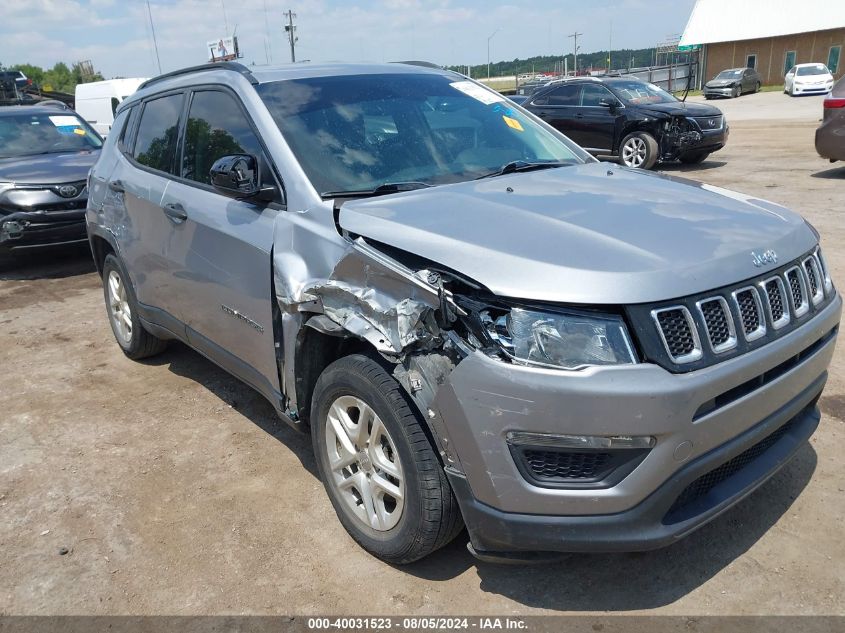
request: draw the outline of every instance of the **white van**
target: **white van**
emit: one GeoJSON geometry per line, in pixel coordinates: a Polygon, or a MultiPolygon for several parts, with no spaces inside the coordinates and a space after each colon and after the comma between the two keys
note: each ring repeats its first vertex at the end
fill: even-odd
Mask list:
{"type": "Polygon", "coordinates": [[[104,137],[108,134],[114,119],[114,114],[119,104],[127,97],[134,93],[147,78],[122,78],[79,84],[75,88],[75,110],[81,116],[104,137]]]}

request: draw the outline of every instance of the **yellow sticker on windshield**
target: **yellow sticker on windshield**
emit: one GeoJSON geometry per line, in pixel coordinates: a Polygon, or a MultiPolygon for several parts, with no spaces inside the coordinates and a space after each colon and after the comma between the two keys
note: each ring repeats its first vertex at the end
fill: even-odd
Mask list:
{"type": "Polygon", "coordinates": [[[503,119],[509,127],[518,131],[522,132],[524,129],[518,120],[507,116],[503,114],[503,119]]]}
{"type": "Polygon", "coordinates": [[[78,128],[76,128],[73,130],[74,134],[81,135],[85,135],[86,133],[84,129],[78,128]]]}

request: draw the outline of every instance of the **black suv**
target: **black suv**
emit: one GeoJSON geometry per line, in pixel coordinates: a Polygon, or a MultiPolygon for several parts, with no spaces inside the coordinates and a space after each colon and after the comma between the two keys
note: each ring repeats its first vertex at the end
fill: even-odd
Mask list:
{"type": "Polygon", "coordinates": [[[623,164],[630,167],[649,169],[659,162],[677,160],[687,163],[699,163],[724,146],[728,136],[728,127],[721,110],[708,104],[682,102],[669,93],[650,83],[632,77],[579,77],[554,83],[535,93],[523,106],[566,135],[594,155],[618,157],[623,164]]]}
{"type": "Polygon", "coordinates": [[[87,240],[84,218],[87,199],[87,174],[99,156],[102,138],[73,111],[61,104],[50,105],[12,106],[0,107],[0,253],[16,249],[87,240]]]}

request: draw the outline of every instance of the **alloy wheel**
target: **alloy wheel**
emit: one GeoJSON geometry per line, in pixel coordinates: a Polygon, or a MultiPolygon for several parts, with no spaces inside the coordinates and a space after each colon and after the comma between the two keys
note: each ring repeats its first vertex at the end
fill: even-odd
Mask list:
{"type": "Polygon", "coordinates": [[[622,157],[623,163],[627,166],[637,168],[641,166],[645,161],[647,153],[647,148],[644,140],[635,136],[626,141],[622,148],[622,157]]]}
{"type": "Polygon", "coordinates": [[[330,407],[325,424],[325,445],[332,482],[351,514],[367,527],[380,532],[388,531],[397,525],[404,509],[405,489],[405,478],[400,460],[393,441],[382,421],[372,408],[357,396],[345,395],[337,398],[330,407]]]}
{"type": "Polygon", "coordinates": [[[121,341],[127,345],[131,342],[133,329],[132,324],[131,312],[127,298],[125,285],[120,276],[115,270],[109,272],[108,280],[109,312],[115,332],[121,341]]]}

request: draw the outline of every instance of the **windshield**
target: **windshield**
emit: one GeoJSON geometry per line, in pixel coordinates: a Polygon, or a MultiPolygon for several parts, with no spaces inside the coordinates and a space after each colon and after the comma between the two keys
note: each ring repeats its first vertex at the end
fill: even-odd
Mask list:
{"type": "Polygon", "coordinates": [[[397,73],[313,78],[272,82],[257,86],[257,90],[316,190],[321,193],[371,190],[386,184],[413,182],[434,185],[468,180],[489,174],[515,161],[577,164],[590,160],[588,155],[557,133],[542,126],[504,97],[456,76],[418,73],[397,73]]]}
{"type": "Polygon", "coordinates": [[[631,80],[629,81],[615,81],[609,86],[622,100],[635,105],[645,104],[666,103],[673,103],[678,101],[674,96],[653,84],[641,81],[631,80]]]}
{"type": "Polygon", "coordinates": [[[73,152],[96,149],[102,147],[102,141],[91,128],[72,113],[39,113],[17,112],[13,114],[0,114],[0,158],[56,153],[73,152]]]}
{"type": "Polygon", "coordinates": [[[829,74],[827,67],[821,64],[811,66],[806,66],[798,67],[796,74],[800,76],[818,75],[829,74]]]}
{"type": "Polygon", "coordinates": [[[739,77],[743,71],[741,70],[727,70],[721,72],[717,75],[715,79],[730,79],[739,77]]]}

